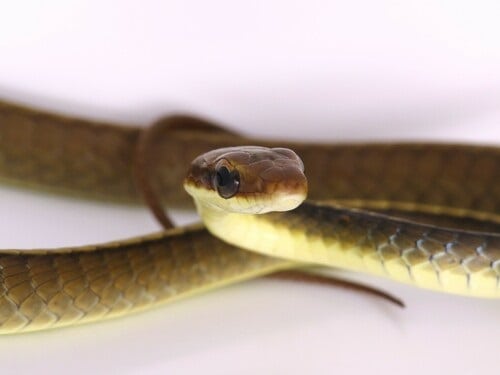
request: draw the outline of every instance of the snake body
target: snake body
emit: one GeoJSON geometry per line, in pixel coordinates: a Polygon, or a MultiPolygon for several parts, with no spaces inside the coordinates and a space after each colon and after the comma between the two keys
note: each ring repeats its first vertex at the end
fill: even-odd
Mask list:
{"type": "MultiPolygon", "coordinates": [[[[241,250],[211,236],[201,227],[170,230],[161,235],[89,247],[37,251],[27,254],[14,250],[0,251],[0,334],[50,328],[121,315],[239,280],[253,277],[293,266],[293,262],[241,250]]],[[[315,200],[336,199],[337,203],[386,209],[391,208],[473,216],[476,220],[489,220],[494,229],[500,210],[500,150],[495,147],[430,144],[311,144],[253,139],[216,128],[209,123],[183,116],[174,118],[178,126],[172,126],[165,120],[166,129],[151,147],[155,161],[153,173],[163,200],[168,206],[185,206],[189,204],[188,196],[181,189],[188,163],[196,156],[215,148],[251,144],[273,147],[278,145],[293,148],[302,157],[310,184],[309,196],[315,200]]],[[[496,234],[468,234],[456,230],[389,220],[384,216],[360,214],[355,210],[329,208],[327,212],[310,203],[295,212],[273,214],[256,219],[263,226],[284,218],[308,227],[301,244],[320,244],[321,262],[359,270],[368,267],[373,272],[448,291],[470,290],[473,295],[495,296],[498,279],[498,240],[496,234]],[[331,243],[335,240],[341,243],[331,252],[331,243]]],[[[7,103],[0,103],[0,177],[7,182],[74,195],[131,202],[140,201],[134,182],[132,165],[140,128],[82,120],[46,113],[7,103]]],[[[317,255],[306,250],[300,261],[318,260],[317,255]]],[[[281,234],[296,237],[294,225],[281,229],[281,234]]]]}
{"type": "Polygon", "coordinates": [[[310,203],[305,203],[291,212],[267,214],[263,216],[231,215],[207,224],[211,232],[231,243],[250,250],[278,257],[304,262],[314,263],[382,276],[428,289],[479,297],[500,297],[500,238],[498,234],[462,231],[412,222],[363,211],[310,203]]]}
{"type": "Polygon", "coordinates": [[[226,244],[211,235],[200,226],[175,229],[166,233],[101,245],[25,252],[17,251],[2,251],[0,257],[0,333],[25,332],[66,326],[111,318],[142,310],[167,302],[225,285],[290,267],[290,262],[242,250],[226,244]]]}

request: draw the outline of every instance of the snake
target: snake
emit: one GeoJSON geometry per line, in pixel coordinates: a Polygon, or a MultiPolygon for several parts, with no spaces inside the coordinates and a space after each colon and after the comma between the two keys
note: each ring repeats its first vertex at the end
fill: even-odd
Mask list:
{"type": "MultiPolygon", "coordinates": [[[[500,245],[498,223],[500,219],[500,148],[493,146],[427,143],[314,143],[261,139],[243,135],[209,121],[190,116],[176,114],[157,120],[147,151],[148,173],[161,202],[168,207],[192,207],[193,203],[183,187],[193,196],[204,223],[169,229],[159,233],[102,244],[54,249],[0,250],[0,333],[8,334],[56,328],[127,315],[233,283],[312,263],[369,273],[439,291],[491,298],[499,297],[500,245]],[[270,190],[289,193],[292,185],[292,194],[277,200],[278,212],[266,212],[263,203],[270,190]],[[276,176],[285,177],[284,183],[275,180],[276,176]],[[302,202],[306,189],[309,200],[302,202]],[[235,206],[246,212],[233,212],[235,206]],[[261,160],[263,153],[272,159],[261,160]]],[[[11,185],[79,197],[133,204],[141,203],[143,199],[136,182],[136,154],[144,128],[137,126],[88,120],[48,112],[6,102],[0,102],[0,181],[11,185]]]]}

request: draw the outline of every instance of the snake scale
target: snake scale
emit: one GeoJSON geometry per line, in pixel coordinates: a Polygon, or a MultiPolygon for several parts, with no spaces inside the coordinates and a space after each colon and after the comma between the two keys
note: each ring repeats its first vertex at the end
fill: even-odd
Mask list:
{"type": "MultiPolygon", "coordinates": [[[[292,267],[293,262],[245,251],[212,237],[201,225],[170,230],[158,235],[94,246],[49,250],[36,250],[27,254],[16,250],[1,250],[0,255],[0,333],[24,332],[87,322],[121,315],[237,281],[292,267]]],[[[170,207],[184,207],[191,202],[181,187],[187,167],[196,156],[215,148],[252,144],[270,147],[285,146],[294,149],[303,159],[310,185],[309,197],[314,200],[335,199],[337,203],[357,207],[367,206],[378,210],[395,209],[403,215],[416,211],[433,222],[451,212],[455,216],[472,216],[472,221],[487,221],[488,231],[496,232],[500,208],[500,151],[497,147],[437,144],[319,144],[253,139],[190,117],[178,116],[164,119],[165,128],[151,145],[153,179],[164,203],[170,207]]],[[[141,128],[96,122],[56,115],[2,102],[0,106],[0,178],[7,183],[97,199],[140,202],[140,194],[135,186],[133,164],[136,147],[141,128]]],[[[498,245],[487,247],[481,242],[474,245],[477,253],[464,252],[460,246],[448,248],[454,270],[468,277],[479,272],[491,272],[496,283],[500,271],[495,250],[498,245]],[[481,263],[481,269],[474,268],[476,263],[481,263]]],[[[406,270],[421,262],[421,254],[412,255],[409,250],[418,246],[398,241],[397,223],[385,223],[393,229],[386,234],[392,241],[387,257],[400,259],[406,270]]],[[[427,244],[425,257],[442,253],[442,249],[427,244]]],[[[463,218],[463,226],[475,228],[467,219],[463,218]]],[[[307,204],[303,209],[314,209],[314,204],[307,204]]],[[[314,215],[321,215],[321,210],[314,210],[314,215]]]]}

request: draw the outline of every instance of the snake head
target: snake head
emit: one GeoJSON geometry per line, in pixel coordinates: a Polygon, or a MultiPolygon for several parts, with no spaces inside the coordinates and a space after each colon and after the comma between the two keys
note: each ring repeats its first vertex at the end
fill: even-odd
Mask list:
{"type": "Polygon", "coordinates": [[[184,182],[185,189],[194,199],[197,205],[202,205],[231,212],[248,213],[264,213],[274,211],[287,211],[295,208],[303,202],[307,194],[307,180],[304,174],[304,165],[300,158],[291,150],[284,148],[270,148],[255,146],[240,146],[214,150],[201,155],[192,162],[184,182]]]}

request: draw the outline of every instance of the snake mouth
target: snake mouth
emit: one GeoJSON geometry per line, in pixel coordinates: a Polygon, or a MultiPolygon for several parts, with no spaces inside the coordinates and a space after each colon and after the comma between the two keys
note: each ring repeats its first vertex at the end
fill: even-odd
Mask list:
{"type": "Polygon", "coordinates": [[[302,193],[298,192],[292,194],[288,193],[274,199],[274,203],[271,211],[287,211],[292,210],[298,207],[304,201],[306,196],[306,192],[302,193]]]}

